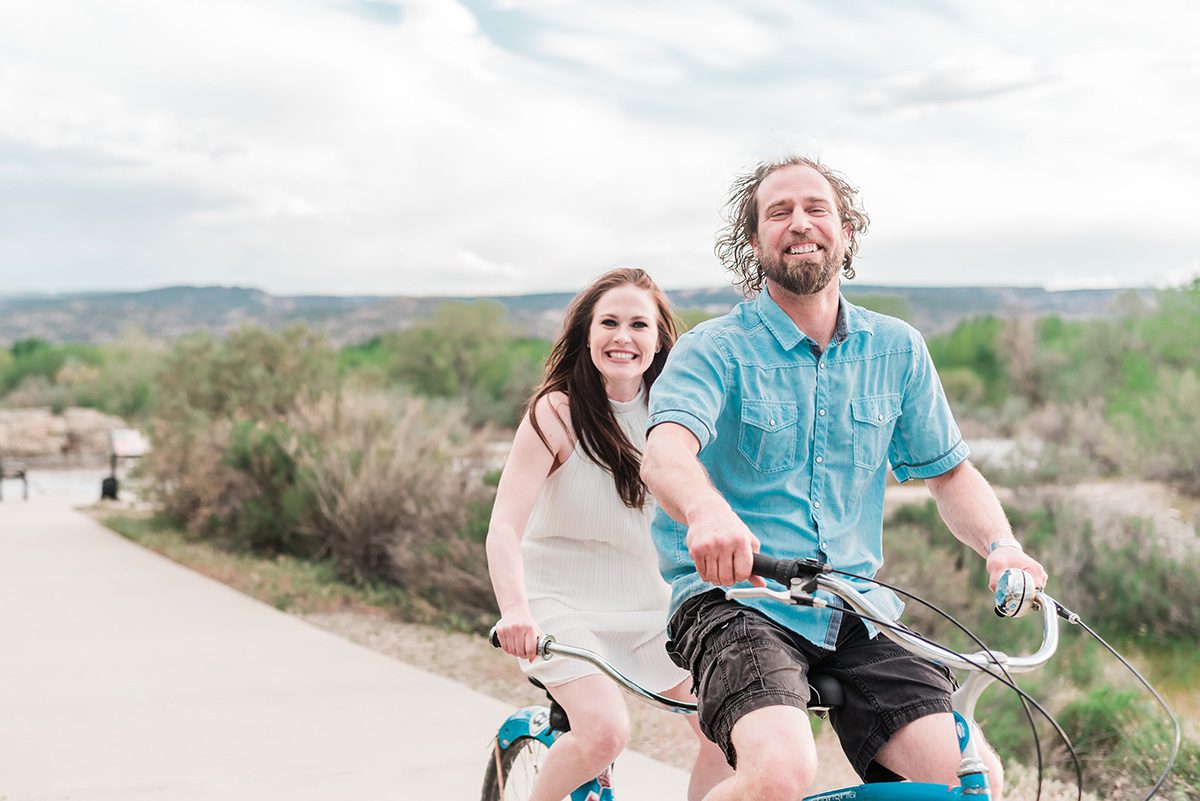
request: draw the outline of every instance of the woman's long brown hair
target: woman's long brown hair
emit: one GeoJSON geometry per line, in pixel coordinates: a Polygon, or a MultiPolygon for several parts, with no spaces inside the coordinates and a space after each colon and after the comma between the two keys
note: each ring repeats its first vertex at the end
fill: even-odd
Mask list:
{"type": "Polygon", "coordinates": [[[538,423],[534,410],[540,399],[553,392],[563,392],[569,400],[571,423],[577,444],[590,459],[612,475],[620,497],[627,507],[639,509],[645,504],[646,489],[639,476],[641,456],[620,427],[606,393],[600,372],[593,362],[588,345],[589,330],[598,301],[607,291],[630,284],[649,293],[657,308],[658,350],[643,377],[647,400],[650,388],[660,373],[677,335],[676,324],[665,295],[644,270],[633,268],[622,268],[608,271],[576,296],[566,311],[563,328],[548,357],[544,377],[528,404],[526,412],[536,432],[549,449],[550,444],[538,423]]]}

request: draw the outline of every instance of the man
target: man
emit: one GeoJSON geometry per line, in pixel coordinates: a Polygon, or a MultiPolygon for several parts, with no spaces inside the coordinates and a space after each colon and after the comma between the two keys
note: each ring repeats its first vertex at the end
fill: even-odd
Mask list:
{"type": "MultiPolygon", "coordinates": [[[[956,784],[959,754],[950,707],[951,680],[944,668],[919,659],[836,607],[819,610],[761,601],[729,602],[717,588],[748,580],[754,550],[776,557],[813,557],[862,576],[873,576],[882,563],[882,504],[888,461],[898,480],[925,479],[951,532],[985,558],[992,585],[1005,568],[1025,568],[1043,586],[1047,572],[1021,549],[990,486],[972,466],[921,336],[904,322],[852,306],[839,293],[838,271],[853,277],[852,260],[869,218],[856,204],[857,190],[819,162],[798,157],[762,166],[736,181],[717,251],[746,294],[760,293],[721,318],[706,322],[680,339],[652,393],[642,475],[661,507],[652,529],[664,576],[673,586],[670,629],[672,656],[694,676],[703,731],[721,747],[736,771],[706,798],[798,800],[816,776],[816,752],[805,710],[809,667],[838,676],[846,691],[846,705],[831,719],[850,761],[864,779],[897,778],[956,784]]],[[[891,592],[862,583],[862,591],[896,618],[903,606],[891,592]]],[[[998,758],[988,747],[980,748],[997,799],[1002,779],[998,758]]]]}

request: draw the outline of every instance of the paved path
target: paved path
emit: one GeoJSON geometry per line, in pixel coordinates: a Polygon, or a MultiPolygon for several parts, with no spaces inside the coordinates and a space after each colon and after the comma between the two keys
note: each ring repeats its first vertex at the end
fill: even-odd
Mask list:
{"type": "MultiPolygon", "coordinates": [[[[355,801],[477,799],[490,736],[511,708],[470,689],[383,656],[304,623],[126,541],[70,508],[66,493],[20,502],[8,497],[0,504],[0,801],[118,801],[220,799],[355,801]]],[[[685,798],[685,773],[635,754],[625,754],[617,767],[623,801],[685,798]]]]}

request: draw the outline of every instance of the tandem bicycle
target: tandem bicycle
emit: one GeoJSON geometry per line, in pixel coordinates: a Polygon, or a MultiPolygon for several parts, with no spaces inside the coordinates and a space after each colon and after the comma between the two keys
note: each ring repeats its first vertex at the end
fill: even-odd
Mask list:
{"type": "MultiPolygon", "coordinates": [[[[820,607],[829,603],[815,593],[821,589],[841,600],[843,609],[877,625],[881,633],[913,653],[967,674],[951,697],[961,757],[957,785],[905,781],[873,783],[825,791],[805,797],[804,801],[991,801],[987,770],[979,754],[980,731],[974,717],[977,702],[986,688],[998,680],[1033,702],[1012,683],[1011,675],[1035,671],[1047,663],[1059,647],[1059,617],[1080,625],[1081,621],[1035,585],[1030,574],[1015,569],[1005,570],[998,581],[994,598],[996,615],[1015,618],[1035,609],[1041,615],[1042,643],[1032,654],[1014,657],[985,647],[971,654],[955,652],[887,619],[852,583],[836,575],[827,564],[808,559],[775,559],[755,553],[753,573],[789,588],[782,590],[765,587],[735,588],[725,591],[730,599],[764,598],[783,603],[820,607]]],[[[556,739],[571,728],[565,712],[549,695],[550,707],[529,706],[512,713],[498,729],[485,772],[481,801],[524,801],[536,780],[541,760],[556,739]]],[[[673,713],[694,714],[695,704],[676,701],[641,688],[593,651],[556,642],[552,635],[543,635],[537,645],[539,659],[572,658],[592,664],[630,694],[673,713]]],[[[842,692],[836,678],[811,672],[809,711],[822,716],[841,704],[842,692]]],[[[569,794],[570,801],[615,801],[610,768],[569,794]]],[[[1147,799],[1153,796],[1170,771],[1174,755],[1147,799]]],[[[1046,715],[1064,739],[1066,734],[1046,715]]],[[[491,643],[500,646],[493,629],[491,643]]]]}

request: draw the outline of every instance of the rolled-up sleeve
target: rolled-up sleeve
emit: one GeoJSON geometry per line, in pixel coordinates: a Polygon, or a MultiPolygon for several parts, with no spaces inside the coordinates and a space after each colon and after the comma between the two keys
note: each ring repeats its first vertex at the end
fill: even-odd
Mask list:
{"type": "Polygon", "coordinates": [[[652,387],[649,403],[648,430],[661,423],[672,422],[687,428],[696,438],[702,451],[716,438],[716,422],[724,404],[727,379],[727,361],[723,358],[719,345],[711,335],[701,330],[693,330],[685,334],[676,342],[661,373],[652,387]]]}
{"type": "Polygon", "coordinates": [[[924,479],[943,474],[969,457],[969,448],[963,439],[954,419],[935,368],[923,339],[914,329],[912,357],[909,380],[902,400],[902,413],[897,422],[889,448],[889,458],[895,478],[902,483],[914,477],[924,479]]]}

